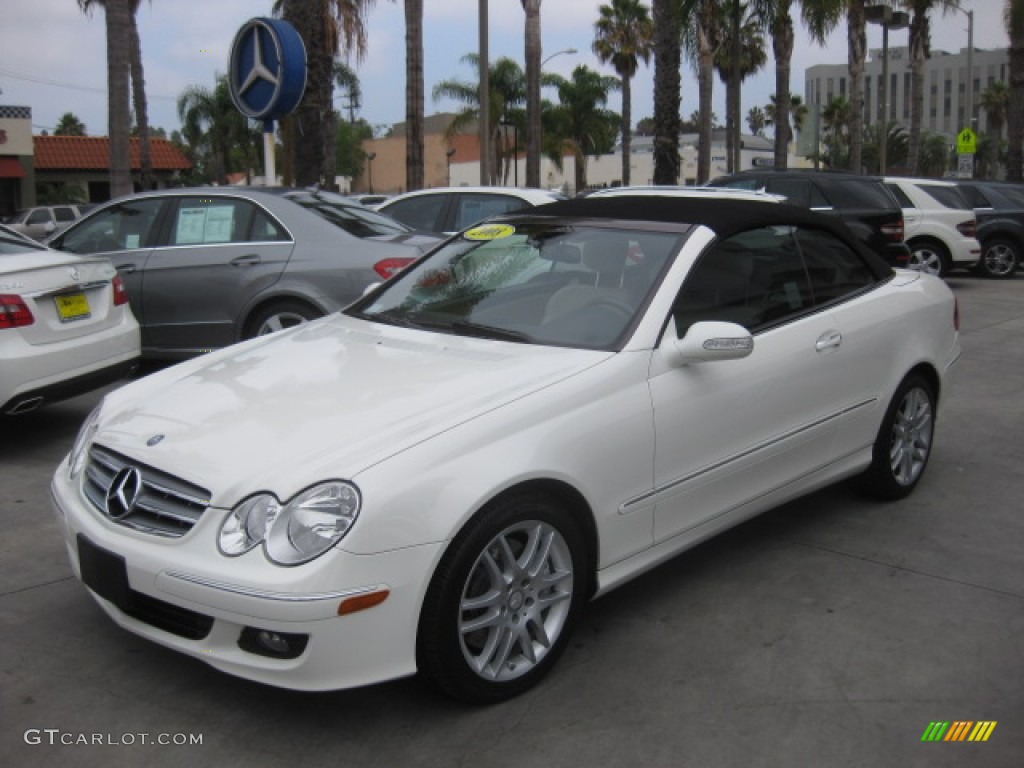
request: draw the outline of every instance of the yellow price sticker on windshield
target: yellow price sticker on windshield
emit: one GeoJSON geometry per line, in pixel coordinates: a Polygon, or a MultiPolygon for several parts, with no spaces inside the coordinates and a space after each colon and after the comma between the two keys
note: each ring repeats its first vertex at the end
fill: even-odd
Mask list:
{"type": "Polygon", "coordinates": [[[515,229],[513,226],[504,224],[489,224],[473,228],[465,232],[463,236],[468,240],[479,241],[487,241],[507,237],[515,233],[515,229]]]}

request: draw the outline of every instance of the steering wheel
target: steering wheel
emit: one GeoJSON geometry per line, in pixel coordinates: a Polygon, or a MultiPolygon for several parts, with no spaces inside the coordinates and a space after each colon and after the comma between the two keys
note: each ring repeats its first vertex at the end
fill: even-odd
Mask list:
{"type": "Polygon", "coordinates": [[[605,312],[610,311],[618,316],[622,320],[624,325],[632,321],[635,309],[622,300],[610,297],[602,297],[580,308],[582,312],[595,310],[601,312],[605,312]]]}

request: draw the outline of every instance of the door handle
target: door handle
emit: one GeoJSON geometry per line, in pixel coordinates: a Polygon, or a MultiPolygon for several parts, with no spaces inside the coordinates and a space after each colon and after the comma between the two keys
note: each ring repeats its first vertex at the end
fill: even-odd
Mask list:
{"type": "Polygon", "coordinates": [[[839,347],[842,341],[842,335],[837,331],[828,331],[819,337],[815,345],[816,352],[822,352],[839,347]]]}
{"type": "Polygon", "coordinates": [[[121,266],[117,267],[117,271],[125,275],[132,274],[138,270],[135,264],[126,264],[121,266]]]}
{"type": "Polygon", "coordinates": [[[258,254],[248,254],[231,259],[230,264],[233,266],[249,266],[258,264],[262,261],[258,254]]]}

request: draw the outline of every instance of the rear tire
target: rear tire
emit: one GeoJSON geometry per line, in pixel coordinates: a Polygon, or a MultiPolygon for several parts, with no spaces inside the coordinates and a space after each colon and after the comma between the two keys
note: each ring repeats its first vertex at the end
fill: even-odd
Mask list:
{"type": "Polygon", "coordinates": [[[872,462],[868,469],[855,479],[857,486],[871,496],[886,500],[898,500],[910,494],[923,476],[933,445],[936,399],[933,387],[924,376],[914,373],[905,378],[896,392],[885,414],[873,447],[872,462]]]}
{"type": "Polygon", "coordinates": [[[584,598],[587,573],[586,551],[579,527],[571,515],[546,497],[530,493],[498,499],[473,518],[453,540],[434,575],[423,604],[417,641],[417,664],[422,677],[442,693],[470,704],[495,703],[518,695],[540,682],[565,649],[584,598]]]}
{"type": "Polygon", "coordinates": [[[910,243],[911,254],[908,268],[943,277],[949,272],[951,265],[951,257],[947,248],[941,243],[935,240],[925,239],[910,243]]]}

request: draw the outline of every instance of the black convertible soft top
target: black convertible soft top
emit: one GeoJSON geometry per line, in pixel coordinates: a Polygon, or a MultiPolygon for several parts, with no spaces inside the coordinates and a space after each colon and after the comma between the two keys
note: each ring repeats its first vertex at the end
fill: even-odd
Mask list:
{"type": "Polygon", "coordinates": [[[865,258],[879,279],[891,273],[891,269],[882,258],[868,248],[838,219],[794,205],[766,201],[708,197],[659,196],[649,195],[620,195],[605,197],[585,197],[555,202],[519,212],[520,215],[583,219],[658,222],[686,225],[702,225],[708,227],[721,239],[754,228],[778,225],[793,225],[825,230],[832,233],[865,258]]]}

